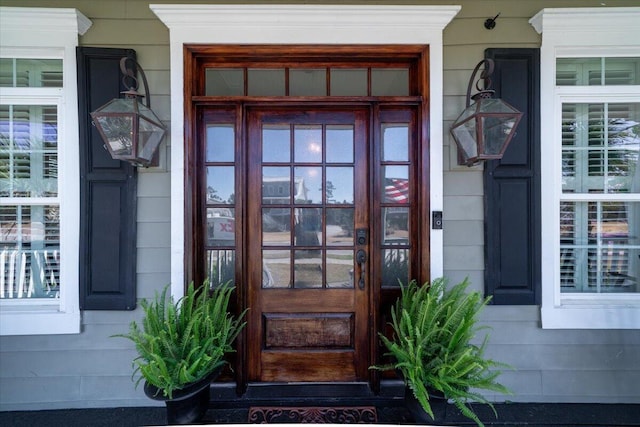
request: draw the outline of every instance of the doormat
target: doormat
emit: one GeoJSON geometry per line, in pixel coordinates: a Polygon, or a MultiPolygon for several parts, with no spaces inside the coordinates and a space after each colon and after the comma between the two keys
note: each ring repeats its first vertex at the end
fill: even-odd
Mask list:
{"type": "Polygon", "coordinates": [[[372,406],[364,406],[362,407],[251,407],[249,411],[248,420],[249,423],[328,423],[341,424],[364,423],[377,423],[377,415],[376,408],[372,406]]]}

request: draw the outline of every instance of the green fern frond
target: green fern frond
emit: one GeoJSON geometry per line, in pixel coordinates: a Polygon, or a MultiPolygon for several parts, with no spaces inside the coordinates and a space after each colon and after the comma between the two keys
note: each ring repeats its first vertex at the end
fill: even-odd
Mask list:
{"type": "Polygon", "coordinates": [[[509,394],[509,390],[497,381],[501,369],[509,366],[483,356],[489,335],[484,336],[482,344],[478,346],[471,343],[484,327],[478,326],[478,315],[489,302],[489,298],[484,298],[477,292],[468,292],[469,283],[467,279],[449,288],[445,278],[438,278],[420,287],[415,280],[401,286],[401,295],[392,308],[390,325],[393,332],[392,338],[380,334],[381,342],[387,350],[386,355],[395,358],[393,363],[372,368],[381,370],[394,369],[398,370],[424,410],[433,418],[433,414],[429,401],[427,389],[439,390],[458,407],[463,414],[481,426],[483,425],[468,402],[487,403],[495,412],[495,408],[480,394],[479,390],[487,390],[509,394]]]}
{"type": "Polygon", "coordinates": [[[142,379],[162,390],[165,397],[171,398],[174,391],[181,389],[191,383],[201,380],[224,364],[225,354],[233,351],[233,343],[246,323],[242,321],[246,310],[237,317],[228,312],[229,303],[234,288],[228,283],[209,292],[208,282],[199,290],[191,283],[188,287],[184,297],[175,302],[168,294],[169,286],[164,287],[161,293],[156,292],[154,301],[143,300],[140,304],[144,313],[140,326],[135,322],[131,322],[128,334],[113,335],[131,340],[135,345],[138,355],[133,362],[134,370],[132,378],[140,374],[136,382],[136,387],[142,379]]]}

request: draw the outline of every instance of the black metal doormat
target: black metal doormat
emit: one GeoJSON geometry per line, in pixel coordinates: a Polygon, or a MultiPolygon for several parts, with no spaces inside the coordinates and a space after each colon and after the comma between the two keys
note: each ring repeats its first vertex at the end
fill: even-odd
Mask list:
{"type": "Polygon", "coordinates": [[[362,406],[360,407],[251,407],[249,411],[248,420],[249,423],[333,423],[340,424],[363,423],[377,423],[377,414],[375,406],[362,406]]]}

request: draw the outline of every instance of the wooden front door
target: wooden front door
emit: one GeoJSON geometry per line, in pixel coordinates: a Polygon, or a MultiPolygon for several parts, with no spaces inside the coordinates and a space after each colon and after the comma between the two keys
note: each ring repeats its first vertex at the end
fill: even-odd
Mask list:
{"type": "Polygon", "coordinates": [[[369,249],[368,110],[360,107],[345,109],[248,109],[248,189],[247,212],[249,235],[247,252],[250,263],[248,270],[248,318],[248,381],[365,381],[370,363],[369,306],[371,288],[369,272],[369,249]]]}
{"type": "Polygon", "coordinates": [[[429,279],[429,221],[428,66],[427,46],[191,46],[186,49],[185,70],[191,70],[192,85],[185,88],[190,97],[186,123],[196,123],[185,128],[185,263],[187,280],[215,287],[232,281],[236,287],[233,311],[248,309],[247,327],[237,341],[233,373],[241,390],[253,382],[368,382],[374,389],[380,384],[380,373],[367,368],[384,362],[378,334],[386,331],[391,306],[400,294],[400,284],[413,279],[423,282],[429,279]]]}

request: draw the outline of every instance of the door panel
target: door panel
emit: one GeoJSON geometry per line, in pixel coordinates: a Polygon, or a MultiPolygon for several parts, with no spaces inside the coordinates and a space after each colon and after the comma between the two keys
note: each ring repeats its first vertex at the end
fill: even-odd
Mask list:
{"type": "Polygon", "coordinates": [[[249,220],[247,251],[249,263],[248,279],[250,316],[247,329],[249,340],[249,381],[345,381],[366,380],[370,361],[368,316],[371,287],[367,262],[356,263],[356,253],[361,250],[365,258],[369,252],[368,239],[359,245],[355,238],[355,229],[369,231],[369,191],[367,155],[368,109],[322,110],[251,109],[247,112],[248,134],[248,189],[247,212],[249,220]]]}

